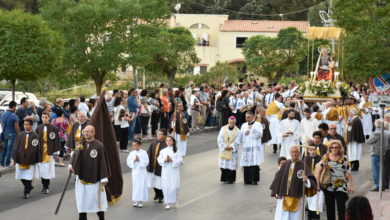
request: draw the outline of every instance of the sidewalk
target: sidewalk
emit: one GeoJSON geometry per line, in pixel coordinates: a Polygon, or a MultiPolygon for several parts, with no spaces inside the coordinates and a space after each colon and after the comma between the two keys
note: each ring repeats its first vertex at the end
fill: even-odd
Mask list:
{"type": "Polygon", "coordinates": [[[377,192],[371,192],[369,191],[365,196],[369,199],[374,216],[374,220],[386,220],[390,219],[390,190],[387,190],[383,192],[382,196],[382,200],[379,199],[379,193],[377,192]]]}
{"type": "MultiPolygon", "coordinates": [[[[210,132],[214,131],[218,131],[219,129],[216,127],[207,127],[196,131],[190,132],[190,135],[194,135],[202,133],[210,132]]],[[[0,175],[5,175],[3,174],[11,173],[15,171],[15,169],[14,167],[10,168],[6,167],[0,167],[0,175]]],[[[143,138],[142,141],[142,143],[150,143],[154,140],[156,140],[153,138],[143,138]]]]}

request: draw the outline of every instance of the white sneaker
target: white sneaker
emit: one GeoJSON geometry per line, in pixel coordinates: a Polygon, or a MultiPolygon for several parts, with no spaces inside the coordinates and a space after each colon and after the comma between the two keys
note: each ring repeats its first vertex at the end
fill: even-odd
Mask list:
{"type": "Polygon", "coordinates": [[[171,205],[169,204],[167,204],[165,208],[166,210],[170,210],[171,209],[171,205]]]}
{"type": "Polygon", "coordinates": [[[139,205],[139,203],[137,202],[133,204],[133,207],[138,207],[139,205]]]}
{"type": "Polygon", "coordinates": [[[139,202],[138,205],[139,208],[143,208],[143,203],[141,202],[139,202]]]}

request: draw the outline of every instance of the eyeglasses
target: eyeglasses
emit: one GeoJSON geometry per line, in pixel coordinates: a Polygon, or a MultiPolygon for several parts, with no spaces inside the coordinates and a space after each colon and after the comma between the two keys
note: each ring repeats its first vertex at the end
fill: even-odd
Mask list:
{"type": "Polygon", "coordinates": [[[330,130],[336,130],[336,128],[330,128],[330,130]]]}

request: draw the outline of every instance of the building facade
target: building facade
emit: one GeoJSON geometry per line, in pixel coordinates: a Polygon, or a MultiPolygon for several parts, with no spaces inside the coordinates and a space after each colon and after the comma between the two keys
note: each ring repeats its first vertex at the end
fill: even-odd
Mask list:
{"type": "Polygon", "coordinates": [[[195,48],[197,55],[200,59],[200,63],[195,65],[193,73],[195,74],[199,74],[207,71],[207,69],[215,65],[217,61],[222,62],[227,62],[232,64],[237,63],[244,63],[245,61],[242,51],[243,44],[245,40],[253,36],[260,35],[271,37],[276,37],[279,31],[279,30],[290,27],[295,27],[305,35],[309,25],[309,21],[288,21],[266,20],[228,20],[228,15],[194,14],[173,14],[170,20],[170,26],[173,27],[181,26],[189,29],[196,42],[195,48]]]}

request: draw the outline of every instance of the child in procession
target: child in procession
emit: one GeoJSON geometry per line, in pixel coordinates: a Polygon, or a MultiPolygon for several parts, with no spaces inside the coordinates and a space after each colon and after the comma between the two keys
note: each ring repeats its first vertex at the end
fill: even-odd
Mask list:
{"type": "Polygon", "coordinates": [[[148,156],[145,150],[141,149],[141,142],[138,138],[132,141],[132,146],[134,150],[131,152],[127,158],[127,164],[132,170],[132,182],[133,188],[132,193],[133,207],[137,207],[142,208],[143,206],[143,202],[148,202],[148,191],[147,186],[148,176],[146,168],[149,162],[148,156]]]}
{"type": "Polygon", "coordinates": [[[158,158],[158,163],[162,166],[161,181],[162,189],[164,196],[164,202],[166,205],[165,209],[169,210],[171,207],[177,203],[177,199],[180,186],[180,172],[179,168],[182,164],[182,157],[180,153],[177,149],[176,142],[174,138],[169,135],[166,139],[166,145],[167,147],[160,151],[158,158]]]}

